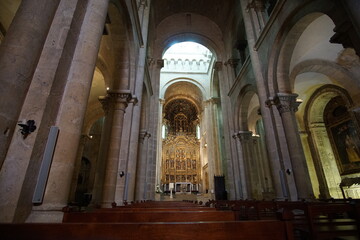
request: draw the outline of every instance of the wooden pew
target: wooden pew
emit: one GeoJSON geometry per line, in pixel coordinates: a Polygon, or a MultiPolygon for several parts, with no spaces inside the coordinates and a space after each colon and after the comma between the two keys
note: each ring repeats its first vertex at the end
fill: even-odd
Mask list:
{"type": "Polygon", "coordinates": [[[229,221],[221,222],[197,222],[175,223],[82,223],[42,224],[0,224],[1,239],[10,240],[14,239],[19,240],[65,240],[128,240],[172,240],[176,239],[189,240],[223,240],[227,239],[236,240],[293,240],[292,234],[289,234],[286,222],[278,221],[246,221],[242,222],[236,221],[229,221]]]}
{"type": "Polygon", "coordinates": [[[292,222],[294,231],[294,235],[302,239],[347,239],[344,237],[351,237],[351,239],[360,239],[360,203],[355,201],[343,201],[329,202],[279,201],[263,201],[241,200],[225,202],[227,201],[212,201],[210,205],[214,205],[217,207],[224,208],[224,206],[231,206],[235,214],[237,220],[262,219],[279,219],[279,216],[285,214],[292,222]]]}
{"type": "Polygon", "coordinates": [[[351,236],[360,239],[360,231],[359,206],[354,204],[338,203],[311,203],[307,205],[307,216],[309,224],[309,231],[311,238],[316,239],[330,239],[347,237],[351,236]]]}
{"type": "Polygon", "coordinates": [[[74,212],[64,213],[63,222],[65,223],[86,222],[99,222],[97,223],[111,222],[115,223],[122,222],[184,222],[207,221],[235,221],[235,216],[234,212],[228,211],[177,211],[176,213],[167,211],[120,211],[107,211],[85,212],[74,212]]]}
{"type": "Polygon", "coordinates": [[[187,211],[216,211],[216,209],[215,208],[205,207],[197,207],[189,208],[191,207],[185,208],[156,208],[158,207],[150,208],[133,207],[129,208],[130,207],[117,206],[119,207],[111,208],[100,208],[92,210],[94,211],[107,211],[112,212],[121,211],[119,212],[126,211],[130,212],[143,211],[143,212],[150,211],[166,211],[170,212],[187,211]]]}

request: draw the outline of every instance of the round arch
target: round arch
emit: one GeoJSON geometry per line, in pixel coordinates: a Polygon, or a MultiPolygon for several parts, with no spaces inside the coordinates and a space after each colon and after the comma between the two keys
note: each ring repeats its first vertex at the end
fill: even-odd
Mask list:
{"type": "Polygon", "coordinates": [[[346,90],[338,86],[330,84],[326,84],[315,91],[309,100],[305,108],[304,116],[305,130],[308,134],[309,149],[311,156],[311,160],[313,163],[314,169],[309,168],[312,179],[313,185],[317,187],[316,192],[318,192],[320,198],[342,198],[343,196],[339,185],[342,178],[339,170],[334,151],[334,147],[330,140],[329,131],[325,123],[324,114],[326,108],[332,99],[339,97],[344,101],[346,108],[348,108],[353,105],[353,103],[350,96],[346,90]]]}

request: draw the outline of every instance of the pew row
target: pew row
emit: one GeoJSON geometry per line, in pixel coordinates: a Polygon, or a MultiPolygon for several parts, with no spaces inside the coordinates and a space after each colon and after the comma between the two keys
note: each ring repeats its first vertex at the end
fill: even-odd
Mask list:
{"type": "Polygon", "coordinates": [[[300,201],[296,202],[284,201],[254,201],[248,200],[226,201],[216,201],[212,200],[206,206],[213,206],[219,210],[230,209],[234,211],[236,220],[252,220],[279,219],[280,214],[292,222],[295,235],[302,239],[360,239],[360,206],[359,202],[335,202],[331,203],[327,202],[306,202],[300,201]]]}
{"type": "Polygon", "coordinates": [[[0,224],[1,238],[8,240],[12,239],[21,240],[46,240],[50,239],[55,240],[100,240],[156,240],[160,239],[165,240],[172,240],[177,239],[188,240],[222,240],[226,239],[239,240],[247,240],[251,239],[262,240],[293,240],[293,236],[291,230],[291,224],[283,221],[261,221],[247,221],[241,222],[237,221],[215,222],[158,223],[80,223],[42,224],[38,223],[10,224],[0,224]]]}
{"type": "Polygon", "coordinates": [[[208,221],[235,221],[235,216],[234,212],[230,211],[180,211],[176,212],[160,211],[136,211],[132,212],[126,211],[120,211],[107,211],[85,212],[76,212],[64,213],[63,222],[71,223],[80,222],[99,222],[111,222],[115,223],[120,222],[185,222],[208,221]]]}

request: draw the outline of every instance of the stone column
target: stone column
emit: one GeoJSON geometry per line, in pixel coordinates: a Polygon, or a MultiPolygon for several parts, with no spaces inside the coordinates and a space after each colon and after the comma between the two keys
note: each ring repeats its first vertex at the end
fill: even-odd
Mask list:
{"type": "Polygon", "coordinates": [[[145,193],[146,183],[147,163],[147,159],[148,157],[146,153],[147,152],[148,144],[148,139],[152,136],[146,131],[144,130],[140,132],[139,139],[139,144],[140,142],[139,149],[140,150],[139,157],[139,162],[136,174],[136,185],[135,200],[142,200],[146,199],[145,193]]]}
{"type": "Polygon", "coordinates": [[[118,175],[118,170],[120,154],[121,140],[122,134],[125,109],[131,99],[131,95],[130,91],[122,90],[124,91],[109,91],[108,96],[111,102],[111,111],[113,111],[113,115],[112,120],[109,146],[106,167],[104,183],[103,194],[102,207],[111,207],[115,200],[116,182],[118,175]]]}
{"type": "Polygon", "coordinates": [[[132,131],[134,122],[136,123],[137,120],[134,120],[134,109],[138,99],[134,96],[128,103],[128,105],[126,109],[126,113],[124,117],[124,121],[122,134],[121,139],[121,146],[120,150],[119,159],[118,172],[124,172],[124,176],[118,176],[117,180],[116,189],[115,202],[119,203],[123,203],[127,198],[128,185],[129,179],[133,177],[131,173],[128,170],[130,149],[134,146],[134,142],[131,141],[132,131]]]}
{"type": "MultiPolygon", "coordinates": [[[[238,180],[234,178],[234,170],[233,166],[237,156],[236,145],[232,139],[231,132],[234,132],[234,125],[233,114],[231,106],[231,101],[227,94],[230,90],[230,83],[234,77],[234,72],[231,78],[225,68],[223,70],[223,64],[220,60],[214,64],[214,69],[213,80],[217,82],[221,81],[221,84],[219,85],[220,95],[220,99],[218,95],[212,100],[216,100],[217,104],[212,107],[212,111],[216,114],[213,121],[215,125],[212,125],[217,133],[219,129],[215,119],[222,118],[223,125],[221,130],[223,131],[224,137],[220,139],[219,136],[217,140],[219,144],[215,145],[219,148],[217,150],[218,162],[222,166],[221,173],[225,170],[226,183],[226,187],[228,195],[228,199],[236,199],[235,182],[238,180]],[[221,117],[218,113],[219,108],[221,108],[221,117]],[[219,152],[220,148],[222,148],[223,152],[219,152]]],[[[207,120],[204,114],[205,122],[207,120]]]]}
{"type": "Polygon", "coordinates": [[[101,204],[105,174],[106,162],[108,154],[110,134],[111,134],[111,127],[112,121],[113,111],[110,111],[110,99],[105,96],[99,96],[99,100],[102,105],[103,110],[105,115],[104,118],[104,122],[102,130],[100,145],[99,149],[99,153],[96,164],[96,169],[95,176],[94,185],[92,193],[92,199],[91,204],[96,206],[101,204]]]}
{"type": "Polygon", "coordinates": [[[146,81],[145,75],[145,71],[147,62],[146,54],[147,50],[147,40],[149,25],[150,8],[151,2],[150,0],[141,0],[139,3],[139,13],[142,30],[143,41],[144,45],[140,48],[138,58],[138,68],[136,76],[136,80],[135,93],[138,99],[138,104],[134,107],[133,112],[133,122],[131,132],[129,151],[128,168],[128,174],[131,176],[127,178],[126,186],[127,184],[127,191],[125,194],[125,200],[132,201],[135,197],[136,175],[137,162],[138,158],[139,138],[140,129],[141,113],[144,81],[146,81]]]}
{"type": "Polygon", "coordinates": [[[258,165],[260,180],[263,190],[263,198],[268,199],[273,199],[273,193],[272,178],[269,164],[266,152],[266,150],[264,142],[260,136],[252,136],[256,154],[255,155],[256,160],[258,165]]]}
{"type": "Polygon", "coordinates": [[[86,144],[89,139],[89,136],[82,133],[79,144],[76,158],[75,162],[74,171],[72,179],[71,188],[69,196],[69,200],[71,201],[75,201],[76,195],[77,186],[78,178],[79,171],[81,167],[83,153],[86,144]]]}
{"type": "Polygon", "coordinates": [[[268,99],[267,91],[268,87],[262,73],[263,69],[262,63],[259,58],[258,52],[254,48],[257,36],[257,29],[253,29],[252,20],[250,14],[247,9],[248,0],[240,0],[247,38],[251,60],[252,65],[255,77],[259,97],[261,110],[261,114],[263,119],[265,130],[266,145],[268,150],[269,155],[271,167],[272,174],[274,183],[275,193],[275,197],[278,199],[284,199],[287,195],[286,191],[283,187],[281,178],[282,166],[282,157],[281,153],[280,148],[277,141],[275,132],[276,126],[273,120],[274,117],[271,109],[267,108],[266,104],[266,100],[268,99]]]}
{"type": "Polygon", "coordinates": [[[49,175],[42,205],[33,207],[33,210],[27,221],[32,222],[61,222],[63,217],[62,208],[67,205],[74,166],[84,118],[92,81],[95,66],[108,8],[108,1],[104,0],[91,0],[83,3],[81,11],[84,15],[81,19],[81,26],[73,50],[72,61],[65,77],[67,82],[60,102],[58,103],[60,107],[56,119],[55,124],[60,130],[49,175]]]}
{"type": "Polygon", "coordinates": [[[238,135],[241,145],[243,156],[244,165],[246,173],[246,179],[248,198],[258,198],[257,190],[257,171],[254,160],[254,155],[252,143],[252,132],[248,131],[240,131],[239,130],[238,135]]]}
{"type": "Polygon", "coordinates": [[[55,0],[51,1],[45,0],[35,0],[31,1],[22,1],[5,37],[0,46],[0,133],[0,169],[1,167],[14,132],[20,111],[37,65],[56,10],[58,7],[60,0],[55,0]]]}
{"type": "Polygon", "coordinates": [[[156,83],[153,87],[153,94],[150,100],[150,115],[147,124],[149,133],[151,133],[152,138],[148,140],[148,144],[147,153],[148,157],[146,165],[147,165],[146,180],[146,184],[145,193],[146,199],[153,200],[155,197],[155,191],[156,165],[157,153],[156,149],[158,142],[159,138],[158,133],[158,124],[160,120],[159,117],[159,109],[160,105],[159,102],[160,72],[164,65],[164,59],[158,59],[152,68],[152,77],[151,75],[152,82],[156,83]]]}
{"type": "Polygon", "coordinates": [[[285,134],[286,139],[289,147],[289,151],[292,169],[287,170],[288,174],[294,174],[295,182],[298,194],[298,199],[311,199],[314,197],[313,194],[310,178],[302,145],[298,130],[295,114],[298,108],[299,102],[296,101],[298,94],[278,93],[274,99],[274,103],[279,111],[281,118],[285,134]]]}
{"type": "MultiPolygon", "coordinates": [[[[19,117],[19,119],[33,119],[38,128],[24,140],[19,131],[11,137],[8,133],[4,132],[11,141],[5,159],[1,168],[0,177],[0,192],[5,193],[0,195],[0,221],[10,221],[23,222],[32,206],[28,199],[31,199],[36,183],[37,174],[42,160],[43,148],[39,146],[38,142],[46,142],[49,130],[45,125],[42,118],[47,115],[45,109],[54,80],[55,74],[64,49],[65,42],[63,40],[66,36],[72,20],[76,2],[69,0],[67,1],[63,0],[57,10],[51,27],[43,48],[23,104],[19,117]],[[18,178],[12,178],[15,174],[18,178]]],[[[1,101],[0,105],[4,103],[11,104],[7,101],[1,101]]],[[[17,100],[12,97],[12,102],[17,100]]],[[[0,58],[6,56],[0,54],[0,58]]],[[[0,142],[0,148],[4,146],[0,142]]],[[[6,155],[0,154],[0,158],[6,155]]],[[[24,30],[29,32],[29,29],[24,30]]]]}
{"type": "Polygon", "coordinates": [[[233,85],[235,81],[237,76],[236,73],[236,69],[240,60],[239,59],[229,58],[228,61],[223,64],[227,67],[227,69],[228,73],[231,86],[233,85]]]}
{"type": "Polygon", "coordinates": [[[215,144],[214,137],[214,125],[212,111],[212,105],[211,100],[207,100],[204,105],[205,105],[204,113],[205,111],[204,117],[206,120],[206,135],[207,151],[208,163],[209,185],[209,190],[211,194],[212,197],[214,197],[215,190],[214,187],[214,176],[216,175],[215,162],[216,161],[215,156],[215,152],[214,148],[218,146],[213,144],[215,144]]]}
{"type": "Polygon", "coordinates": [[[247,171],[244,158],[244,151],[241,142],[241,137],[239,133],[235,133],[233,137],[235,139],[238,153],[238,158],[235,162],[233,167],[235,168],[234,171],[235,172],[234,176],[235,180],[235,184],[237,184],[239,189],[239,197],[242,199],[246,199],[249,197],[248,190],[248,185],[247,181],[248,179],[247,175],[247,171]]]}
{"type": "Polygon", "coordinates": [[[158,128],[158,137],[157,152],[156,165],[156,169],[155,186],[160,186],[161,181],[161,177],[162,171],[161,173],[162,165],[162,137],[163,111],[163,107],[165,103],[165,100],[163,99],[159,99],[159,104],[160,104],[159,108],[159,112],[158,117],[159,115],[158,128]]]}
{"type": "Polygon", "coordinates": [[[264,27],[266,23],[265,10],[265,5],[263,0],[253,0],[248,4],[247,8],[250,13],[251,11],[252,17],[252,21],[253,19],[254,26],[259,32],[259,34],[264,27]]]}

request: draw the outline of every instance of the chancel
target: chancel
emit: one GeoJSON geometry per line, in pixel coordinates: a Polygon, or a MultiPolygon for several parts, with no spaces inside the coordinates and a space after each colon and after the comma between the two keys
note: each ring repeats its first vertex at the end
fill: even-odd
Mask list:
{"type": "Polygon", "coordinates": [[[222,0],[0,0],[0,239],[9,239],[74,239],[294,239],[359,239],[360,203],[360,6],[360,0],[222,0]]]}

